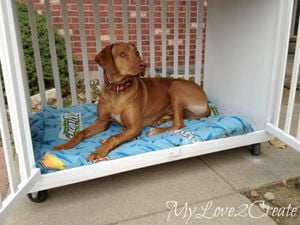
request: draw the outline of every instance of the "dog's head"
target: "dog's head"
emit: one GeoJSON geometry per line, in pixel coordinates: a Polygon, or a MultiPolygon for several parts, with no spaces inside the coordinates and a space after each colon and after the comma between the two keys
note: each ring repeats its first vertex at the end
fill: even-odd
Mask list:
{"type": "Polygon", "coordinates": [[[105,71],[108,78],[111,82],[121,82],[130,76],[136,76],[143,75],[145,71],[146,65],[140,56],[139,52],[134,44],[128,43],[117,43],[119,44],[114,44],[106,46],[101,52],[96,55],[95,60],[105,71]]]}

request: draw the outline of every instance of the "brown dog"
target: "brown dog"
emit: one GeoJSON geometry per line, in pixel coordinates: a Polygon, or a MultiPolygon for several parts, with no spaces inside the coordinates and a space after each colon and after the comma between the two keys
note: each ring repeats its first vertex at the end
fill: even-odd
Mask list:
{"type": "Polygon", "coordinates": [[[167,131],[179,129],[184,127],[184,123],[183,118],[199,118],[208,116],[210,112],[207,101],[206,95],[201,87],[194,82],[179,79],[163,78],[140,78],[140,74],[144,72],[145,68],[145,64],[141,59],[138,51],[134,44],[122,43],[107,46],[96,56],[95,61],[103,68],[108,79],[108,84],[101,93],[98,105],[98,118],[95,122],[85,129],[81,131],[66,143],[59,145],[54,148],[56,150],[72,148],[81,141],[107,129],[112,121],[117,121],[125,128],[123,132],[111,137],[102,144],[98,149],[88,156],[87,160],[91,161],[99,159],[106,156],[109,152],[119,145],[136,137],[140,134],[143,127],[152,125],[160,119],[164,115],[169,114],[173,114],[173,125],[165,128],[154,128],[150,130],[149,135],[155,135],[167,131]]]}

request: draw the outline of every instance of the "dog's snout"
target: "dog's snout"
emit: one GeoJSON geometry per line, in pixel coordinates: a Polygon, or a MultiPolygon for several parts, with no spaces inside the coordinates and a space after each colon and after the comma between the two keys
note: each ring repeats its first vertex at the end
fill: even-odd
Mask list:
{"type": "Polygon", "coordinates": [[[140,60],[139,66],[141,69],[145,69],[146,67],[146,63],[142,60],[140,60]]]}
{"type": "Polygon", "coordinates": [[[141,59],[140,60],[139,66],[140,72],[139,74],[142,78],[145,74],[147,64],[141,59]]]}

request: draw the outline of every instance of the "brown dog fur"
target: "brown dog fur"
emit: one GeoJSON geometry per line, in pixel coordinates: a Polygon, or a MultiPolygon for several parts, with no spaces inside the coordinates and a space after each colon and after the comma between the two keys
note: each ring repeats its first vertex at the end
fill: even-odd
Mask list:
{"type": "Polygon", "coordinates": [[[136,137],[140,134],[143,127],[152,125],[160,119],[164,115],[169,114],[173,114],[173,125],[165,128],[154,128],[150,130],[149,135],[155,135],[167,131],[179,129],[184,127],[184,123],[183,118],[199,118],[209,116],[210,110],[207,101],[207,97],[202,88],[194,82],[180,79],[162,78],[140,78],[139,75],[145,71],[145,64],[142,60],[137,49],[133,44],[123,43],[106,46],[95,58],[96,62],[102,67],[108,79],[108,84],[101,93],[98,104],[98,118],[95,122],[85,129],[81,131],[66,143],[56,146],[53,150],[69,149],[75,146],[81,141],[107,129],[112,121],[116,121],[124,127],[124,131],[111,137],[102,144],[98,149],[88,156],[87,160],[91,161],[105,157],[109,152],[119,145],[136,137]]]}

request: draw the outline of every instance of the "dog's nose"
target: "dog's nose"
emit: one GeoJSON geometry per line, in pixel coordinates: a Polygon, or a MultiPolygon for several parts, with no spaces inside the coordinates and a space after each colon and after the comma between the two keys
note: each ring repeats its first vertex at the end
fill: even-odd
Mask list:
{"type": "Polygon", "coordinates": [[[139,74],[142,78],[144,76],[147,64],[142,60],[140,60],[139,65],[140,70],[140,74],[139,74]]]}
{"type": "Polygon", "coordinates": [[[141,63],[139,66],[142,73],[144,73],[146,68],[146,64],[145,63],[141,63]]]}
{"type": "Polygon", "coordinates": [[[142,60],[141,59],[139,65],[141,69],[145,69],[146,67],[146,63],[142,60]]]}

